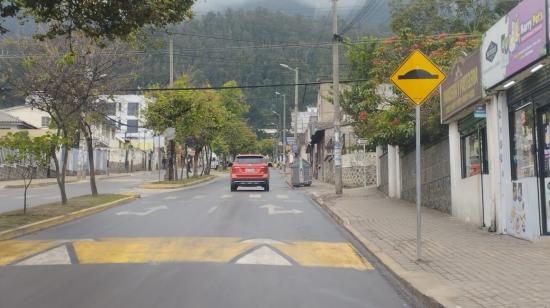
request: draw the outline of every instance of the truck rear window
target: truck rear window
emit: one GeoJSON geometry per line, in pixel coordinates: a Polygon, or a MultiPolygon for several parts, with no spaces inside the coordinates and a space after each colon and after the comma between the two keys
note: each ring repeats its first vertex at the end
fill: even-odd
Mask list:
{"type": "Polygon", "coordinates": [[[258,156],[243,156],[241,157],[237,157],[235,161],[236,164],[260,164],[265,163],[265,161],[264,157],[258,156]]]}

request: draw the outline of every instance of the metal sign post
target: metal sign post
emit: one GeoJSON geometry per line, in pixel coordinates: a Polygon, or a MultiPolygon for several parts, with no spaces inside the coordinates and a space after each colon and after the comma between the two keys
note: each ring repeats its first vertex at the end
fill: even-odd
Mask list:
{"type": "Polygon", "coordinates": [[[420,105],[417,105],[416,108],[416,196],[417,218],[417,233],[416,250],[417,260],[421,260],[422,255],[421,246],[421,183],[421,126],[421,122],[420,105]]]}
{"type": "Polygon", "coordinates": [[[421,237],[421,219],[422,185],[421,178],[422,174],[421,163],[421,118],[420,107],[426,100],[446,78],[445,74],[426,56],[419,50],[415,50],[409,56],[394,73],[391,77],[392,82],[416,105],[416,196],[417,218],[416,252],[417,260],[421,260],[422,256],[421,237]]]}

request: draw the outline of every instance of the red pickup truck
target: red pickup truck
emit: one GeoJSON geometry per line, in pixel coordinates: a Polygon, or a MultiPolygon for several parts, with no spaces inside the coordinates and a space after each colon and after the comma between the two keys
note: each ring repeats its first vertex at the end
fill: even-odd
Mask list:
{"type": "Polygon", "coordinates": [[[269,191],[269,166],[264,156],[255,154],[243,154],[237,156],[231,166],[231,190],[232,192],[236,191],[239,186],[253,187],[262,186],[265,191],[269,191]]]}

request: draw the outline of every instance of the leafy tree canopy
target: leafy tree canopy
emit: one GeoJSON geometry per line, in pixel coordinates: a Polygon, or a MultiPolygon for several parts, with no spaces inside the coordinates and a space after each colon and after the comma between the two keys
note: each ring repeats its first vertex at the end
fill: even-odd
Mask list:
{"type": "MultiPolygon", "coordinates": [[[[0,3],[0,14],[2,18],[20,15],[32,17],[35,21],[46,25],[45,33],[37,35],[41,37],[71,36],[73,32],[80,31],[90,38],[111,40],[117,38],[127,38],[137,30],[147,26],[163,27],[170,24],[178,23],[192,16],[190,9],[195,0],[97,0],[7,0],[0,3]]],[[[0,32],[5,33],[6,29],[1,27],[0,32]]]]}

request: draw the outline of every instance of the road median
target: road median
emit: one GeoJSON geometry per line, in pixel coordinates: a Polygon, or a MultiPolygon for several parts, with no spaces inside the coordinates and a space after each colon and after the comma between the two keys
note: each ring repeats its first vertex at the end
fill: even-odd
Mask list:
{"type": "Polygon", "coordinates": [[[218,176],[212,175],[207,176],[186,178],[187,179],[172,181],[160,181],[152,182],[140,185],[139,187],[145,189],[177,189],[191,186],[207,182],[213,180],[218,176]]]}
{"type": "Polygon", "coordinates": [[[53,203],[32,207],[28,209],[25,215],[22,210],[13,211],[0,214],[0,240],[6,240],[11,239],[39,231],[72,221],[73,220],[94,214],[105,210],[134,200],[140,197],[138,194],[107,194],[96,197],[86,196],[71,198],[66,206],[58,203],[53,203]]]}

